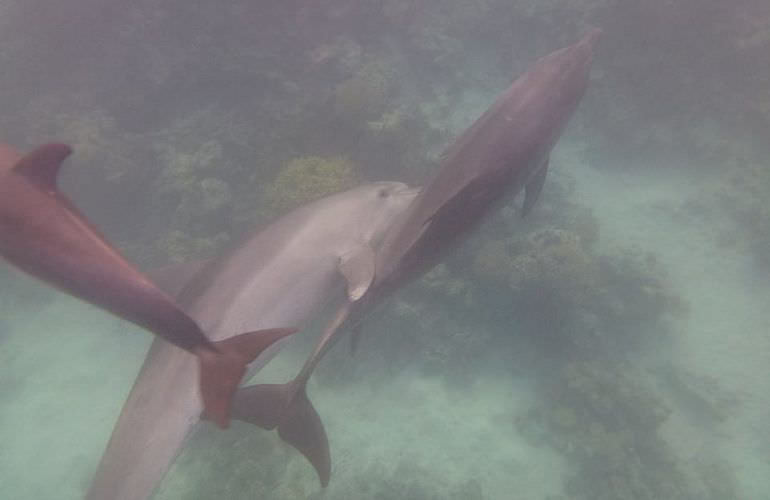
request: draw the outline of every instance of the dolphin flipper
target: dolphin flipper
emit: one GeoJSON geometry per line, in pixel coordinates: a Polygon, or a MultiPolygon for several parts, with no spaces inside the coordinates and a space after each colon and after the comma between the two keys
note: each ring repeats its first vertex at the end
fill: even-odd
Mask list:
{"type": "Polygon", "coordinates": [[[0,142],[0,174],[13,169],[22,157],[22,154],[10,145],[0,142]]]}
{"type": "Polygon", "coordinates": [[[543,165],[540,167],[528,181],[525,186],[525,197],[522,210],[522,216],[525,216],[529,214],[534,206],[542,190],[547,174],[549,163],[549,158],[546,158],[543,165]]]}
{"type": "Polygon", "coordinates": [[[326,487],[330,481],[331,461],[328,440],[322,421],[306,395],[304,384],[289,383],[285,384],[259,384],[239,389],[233,400],[232,418],[256,425],[267,430],[278,429],[279,436],[286,442],[294,447],[307,458],[316,471],[322,486],[326,487]]]}
{"type": "Polygon", "coordinates": [[[341,256],[338,267],[340,272],[346,280],[348,297],[351,302],[359,300],[366,292],[374,279],[375,271],[375,255],[373,249],[365,243],[357,246],[352,250],[341,256]]]}

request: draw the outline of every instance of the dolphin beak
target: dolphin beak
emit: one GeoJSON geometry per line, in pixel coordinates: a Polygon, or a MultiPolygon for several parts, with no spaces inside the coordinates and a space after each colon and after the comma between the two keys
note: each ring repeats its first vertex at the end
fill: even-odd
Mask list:
{"type": "Polygon", "coordinates": [[[596,27],[592,27],[584,36],[580,43],[585,44],[589,46],[592,51],[594,46],[599,39],[602,35],[603,31],[601,28],[596,27]]]}
{"type": "Polygon", "coordinates": [[[414,187],[410,187],[401,192],[405,195],[415,197],[421,193],[423,189],[421,186],[416,186],[414,187]]]}

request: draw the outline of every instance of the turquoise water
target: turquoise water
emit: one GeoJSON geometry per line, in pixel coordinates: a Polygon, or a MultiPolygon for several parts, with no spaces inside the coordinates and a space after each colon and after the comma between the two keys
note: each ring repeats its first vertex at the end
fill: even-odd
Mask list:
{"type": "MultiPolygon", "coordinates": [[[[76,152],[64,170],[63,189],[144,269],[219,252],[246,230],[307,199],[371,178],[425,182],[441,149],[478,116],[505,85],[538,57],[575,40],[588,23],[605,28],[587,95],[553,155],[543,198],[525,220],[512,202],[435,271],[400,293],[366,325],[359,351],[353,356],[341,341],[312,378],[309,393],[327,428],[333,459],[332,482],[323,492],[310,465],[274,434],[236,422],[226,433],[202,423],[154,495],[163,499],[257,498],[398,499],[770,499],[770,378],[770,286],[768,280],[770,170],[764,138],[770,113],[761,83],[767,78],[770,13],[762,3],[738,2],[732,10],[707,2],[625,4],[609,1],[518,3],[499,1],[438,3],[329,1],[310,6],[257,7],[248,2],[188,3],[169,1],[123,5],[83,1],[60,11],[41,2],[0,2],[2,140],[23,149],[52,139],[72,143],[76,152]],[[326,161],[319,172],[287,167],[318,163],[326,161]]],[[[0,278],[0,499],[82,499],[151,339],[147,333],[4,269],[0,278]]],[[[287,380],[298,369],[318,332],[312,329],[254,378],[259,382],[287,380]]]]}

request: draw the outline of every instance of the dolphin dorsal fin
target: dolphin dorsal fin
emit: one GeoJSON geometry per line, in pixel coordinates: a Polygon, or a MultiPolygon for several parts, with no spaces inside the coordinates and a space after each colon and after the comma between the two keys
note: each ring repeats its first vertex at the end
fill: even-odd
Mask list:
{"type": "Polygon", "coordinates": [[[534,174],[528,181],[525,186],[525,197],[522,210],[522,216],[525,216],[529,214],[534,206],[541,192],[545,182],[549,165],[549,158],[546,158],[543,165],[534,174]]]}
{"type": "Polygon", "coordinates": [[[375,255],[373,250],[368,244],[361,244],[341,256],[338,266],[340,272],[347,282],[347,292],[349,300],[352,302],[358,301],[368,290],[374,278],[375,272],[375,255]]]}
{"type": "Polygon", "coordinates": [[[21,154],[8,144],[0,143],[0,174],[4,171],[10,171],[22,157],[21,154]]]}
{"type": "Polygon", "coordinates": [[[14,165],[13,170],[17,174],[25,176],[28,180],[36,184],[47,191],[57,191],[57,180],[58,172],[62,162],[73,152],[69,146],[62,144],[47,144],[37,148],[24,156],[14,165]]]}

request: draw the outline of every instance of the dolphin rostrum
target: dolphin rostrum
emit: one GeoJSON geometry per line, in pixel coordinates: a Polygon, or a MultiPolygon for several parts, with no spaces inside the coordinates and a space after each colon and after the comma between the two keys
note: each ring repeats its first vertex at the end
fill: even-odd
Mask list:
{"type": "Polygon", "coordinates": [[[262,384],[243,388],[236,393],[233,404],[233,418],[247,421],[268,429],[277,427],[279,435],[305,455],[315,468],[324,487],[329,482],[330,456],[324,428],[306,393],[306,384],[314,368],[345,327],[353,327],[355,336],[361,320],[374,304],[407,282],[415,279],[435,265],[444,253],[453,248],[491,211],[506,198],[525,190],[524,214],[531,210],[544,183],[550,153],[587,88],[594,45],[601,31],[595,28],[579,42],[545,56],[508,88],[477,121],[456,140],[444,154],[437,174],[388,232],[372,261],[358,262],[355,269],[364,277],[374,269],[374,280],[358,279],[362,286],[349,291],[348,301],[341,306],[323,333],[316,347],[295,379],[285,384],[262,384]]]}
{"type": "MultiPolygon", "coordinates": [[[[182,290],[178,298],[182,306],[216,340],[224,339],[243,329],[267,328],[282,324],[301,325],[339,293],[356,262],[371,259],[372,251],[396,217],[416,198],[417,191],[397,182],[379,182],[364,185],[308,204],[280,218],[198,272],[182,290]]],[[[201,414],[201,406],[191,382],[195,368],[188,357],[164,343],[155,341],[152,345],[140,373],[122,410],[87,496],[88,500],[141,500],[148,499],[167,471],[201,414]]],[[[281,345],[277,342],[250,367],[250,373],[258,370],[281,345]]],[[[360,284],[350,281],[347,288],[352,289],[360,284]]]]}
{"type": "Polygon", "coordinates": [[[72,151],[67,145],[49,143],[22,157],[6,146],[0,147],[0,254],[18,268],[72,295],[95,305],[148,330],[174,345],[196,355],[199,367],[200,393],[208,416],[223,428],[228,426],[230,401],[250,362],[271,344],[295,330],[277,329],[243,334],[223,342],[212,343],[194,321],[178,307],[176,303],[120,255],[58,189],[56,182],[60,165],[72,151]]]}

